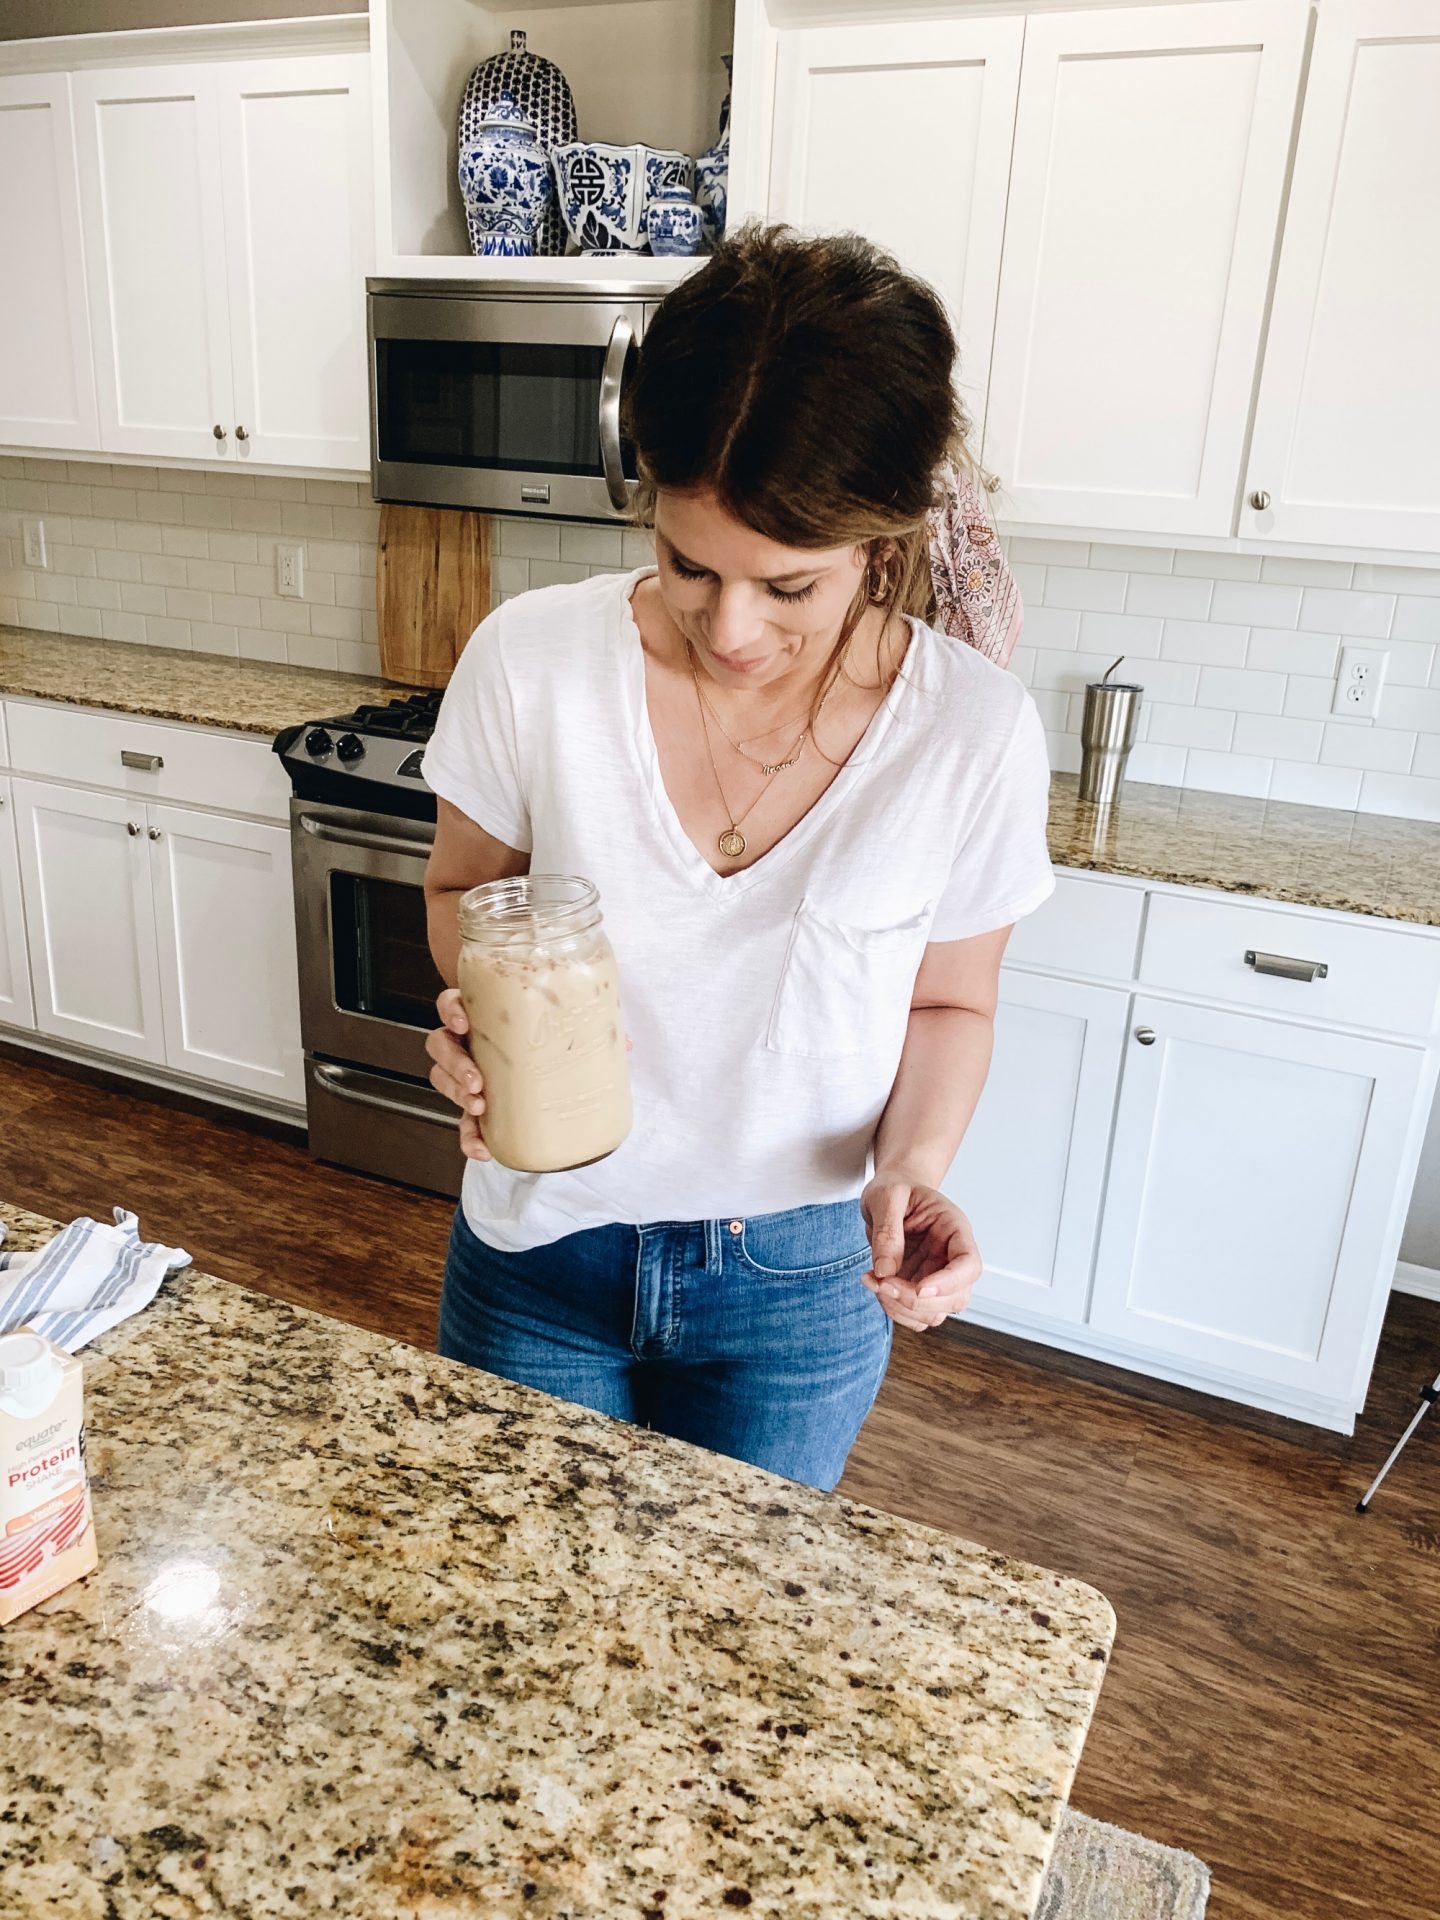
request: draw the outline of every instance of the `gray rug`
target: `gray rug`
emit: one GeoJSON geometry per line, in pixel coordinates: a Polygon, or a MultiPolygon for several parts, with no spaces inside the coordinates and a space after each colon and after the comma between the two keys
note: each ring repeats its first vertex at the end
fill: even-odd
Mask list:
{"type": "Polygon", "coordinates": [[[1066,1808],[1033,1920],[1202,1920],[1209,1892],[1209,1870],[1198,1858],[1066,1808]]]}

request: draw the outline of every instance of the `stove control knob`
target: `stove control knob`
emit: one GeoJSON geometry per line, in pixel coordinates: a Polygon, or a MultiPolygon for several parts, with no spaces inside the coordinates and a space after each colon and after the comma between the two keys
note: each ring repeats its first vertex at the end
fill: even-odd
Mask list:
{"type": "Polygon", "coordinates": [[[356,733],[345,733],[340,736],[336,743],[336,753],[342,762],[352,762],[363,756],[365,749],[363,740],[356,733]]]}
{"type": "Polygon", "coordinates": [[[332,749],[332,740],[328,732],[319,726],[307,731],[304,742],[307,753],[316,759],[328,756],[332,749]]]}

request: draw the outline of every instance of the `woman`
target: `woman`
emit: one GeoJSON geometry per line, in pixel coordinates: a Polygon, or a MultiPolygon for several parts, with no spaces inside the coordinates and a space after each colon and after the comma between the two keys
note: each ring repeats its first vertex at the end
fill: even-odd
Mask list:
{"type": "Polygon", "coordinates": [[[986,1079],[1000,961],[1011,925],[1052,891],[1044,834],[1049,775],[1039,719],[1023,685],[907,613],[929,598],[926,520],[938,475],[959,441],[954,339],[937,297],[865,243],[747,228],[665,299],[645,339],[627,410],[658,567],[520,595],[487,619],[461,657],[423,766],[440,810],[427,884],[431,948],[444,979],[456,979],[458,896],[473,884],[529,870],[583,874],[599,887],[631,1031],[636,1127],[609,1159],[569,1174],[515,1175],[488,1159],[478,1128],[485,1101],[457,993],[442,993],[430,1079],[464,1111],[465,1185],[446,1267],[439,1342],[445,1354],[829,1490],[885,1375],[893,1323],[920,1332],[965,1307],[982,1266],[966,1215],[939,1190],[986,1079]]]}

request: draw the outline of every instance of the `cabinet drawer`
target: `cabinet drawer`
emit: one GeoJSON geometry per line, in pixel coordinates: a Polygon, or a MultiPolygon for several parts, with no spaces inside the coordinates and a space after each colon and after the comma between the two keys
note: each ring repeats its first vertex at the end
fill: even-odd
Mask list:
{"type": "Polygon", "coordinates": [[[113,790],[141,799],[183,802],[282,821],[288,820],[289,781],[266,741],[239,739],[212,730],[17,702],[8,706],[11,759],[16,771],[113,790]],[[161,764],[152,771],[124,764],[123,754],[157,756],[161,764]]]}
{"type": "Polygon", "coordinates": [[[1018,921],[1006,950],[1006,963],[1063,973],[1082,973],[1127,980],[1133,978],[1144,898],[1144,890],[1073,877],[1059,872],[1055,893],[1035,912],[1018,921]]]}
{"type": "Polygon", "coordinates": [[[1258,906],[1171,895],[1151,895],[1139,975],[1146,984],[1262,1010],[1415,1035],[1431,1033],[1440,1009],[1440,937],[1363,925],[1338,917],[1311,917],[1258,906]],[[1247,964],[1246,952],[1324,964],[1326,975],[1309,981],[1278,977],[1247,964]]]}

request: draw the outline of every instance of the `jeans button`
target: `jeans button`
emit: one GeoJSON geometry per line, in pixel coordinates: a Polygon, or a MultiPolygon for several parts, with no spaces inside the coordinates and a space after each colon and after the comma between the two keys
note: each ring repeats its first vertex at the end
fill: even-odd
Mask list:
{"type": "Polygon", "coordinates": [[[743,1231],[743,1221],[736,1219],[732,1219],[728,1224],[728,1229],[731,1235],[738,1237],[743,1231]]]}

